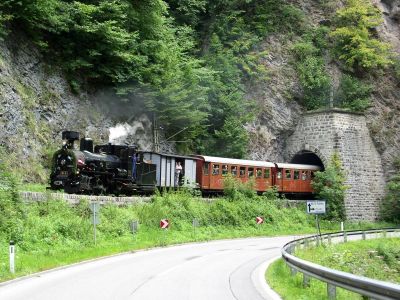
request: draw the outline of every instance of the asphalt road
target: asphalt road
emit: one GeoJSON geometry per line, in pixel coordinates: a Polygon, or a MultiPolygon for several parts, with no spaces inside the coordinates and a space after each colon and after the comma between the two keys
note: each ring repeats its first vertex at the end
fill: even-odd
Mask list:
{"type": "Polygon", "coordinates": [[[255,238],[235,240],[218,241],[156,249],[121,255],[76,265],[63,269],[39,274],[26,279],[15,281],[0,287],[0,299],[4,300],[19,299],[23,300],[36,299],[44,300],[77,299],[91,299],[95,300],[108,299],[119,299],[152,300],[164,299],[185,300],[210,300],[214,299],[223,300],[249,300],[270,299],[263,283],[263,268],[259,266],[280,254],[280,248],[295,237],[277,237],[275,238],[255,238]]]}

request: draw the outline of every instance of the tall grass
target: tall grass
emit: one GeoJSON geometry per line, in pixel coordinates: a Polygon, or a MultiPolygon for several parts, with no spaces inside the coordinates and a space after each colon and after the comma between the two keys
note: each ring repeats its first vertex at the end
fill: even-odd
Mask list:
{"type": "MultiPolygon", "coordinates": [[[[335,245],[328,245],[324,244],[314,248],[302,249],[296,251],[296,256],[309,261],[334,269],[358,275],[385,281],[400,283],[400,267],[399,263],[400,255],[400,239],[396,238],[388,239],[379,239],[351,242],[335,245]]],[[[326,285],[327,284],[312,278],[310,288],[304,288],[302,274],[297,274],[292,277],[288,267],[281,258],[267,269],[267,280],[274,290],[275,290],[285,299],[291,300],[304,299],[315,300],[328,299],[326,292],[326,285]]],[[[337,299],[342,300],[363,299],[361,295],[338,288],[337,293],[337,299]]]]}

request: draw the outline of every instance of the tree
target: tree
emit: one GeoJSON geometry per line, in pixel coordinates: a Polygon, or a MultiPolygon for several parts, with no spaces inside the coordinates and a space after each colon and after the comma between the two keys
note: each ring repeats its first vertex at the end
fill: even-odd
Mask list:
{"type": "MultiPolygon", "coordinates": [[[[22,237],[23,223],[22,215],[23,217],[23,204],[18,191],[18,183],[17,179],[10,171],[8,166],[6,166],[4,162],[0,161],[0,233],[4,235],[8,240],[11,239],[15,241],[19,241],[22,237]]],[[[0,150],[1,157],[4,157],[5,152],[1,149],[0,150]]]]}
{"type": "Polygon", "coordinates": [[[324,172],[316,172],[315,177],[312,182],[312,186],[316,193],[319,198],[327,200],[327,211],[326,218],[332,220],[345,220],[345,206],[344,202],[345,192],[347,188],[344,183],[346,179],[344,173],[342,169],[342,164],[340,159],[338,153],[334,153],[332,157],[330,162],[324,172]]]}
{"type": "Polygon", "coordinates": [[[352,111],[358,112],[362,112],[370,106],[370,98],[372,90],[372,86],[364,83],[358,79],[349,75],[345,74],[342,78],[340,84],[338,93],[336,97],[338,101],[340,101],[342,107],[350,109],[352,111]]]}
{"type": "Polygon", "coordinates": [[[358,0],[347,0],[345,6],[337,11],[334,22],[336,28],[330,33],[335,43],[335,52],[339,59],[343,60],[347,67],[356,70],[367,70],[383,68],[392,63],[390,56],[390,49],[389,44],[379,41],[374,35],[376,27],[380,25],[383,21],[381,14],[378,8],[374,7],[370,1],[358,0]]]}
{"type": "Polygon", "coordinates": [[[381,206],[381,218],[386,221],[392,222],[396,222],[396,223],[400,222],[400,158],[395,163],[395,165],[398,173],[394,175],[386,187],[387,191],[386,197],[384,199],[381,206]]]}

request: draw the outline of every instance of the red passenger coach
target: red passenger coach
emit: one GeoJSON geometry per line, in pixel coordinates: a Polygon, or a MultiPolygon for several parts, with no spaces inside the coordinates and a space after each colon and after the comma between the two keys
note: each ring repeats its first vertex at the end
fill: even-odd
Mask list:
{"type": "Polygon", "coordinates": [[[311,182],[314,176],[314,172],[319,171],[321,167],[313,165],[292,164],[284,163],[276,163],[276,180],[275,184],[278,188],[278,191],[286,194],[291,193],[301,193],[308,194],[313,192],[311,182]]]}
{"type": "Polygon", "coordinates": [[[309,194],[313,192],[311,185],[311,181],[314,176],[314,172],[320,170],[319,166],[310,165],[279,163],[225,158],[208,156],[203,156],[197,155],[196,180],[201,190],[205,192],[219,192],[223,191],[223,180],[229,174],[243,182],[247,182],[251,178],[255,178],[256,188],[257,192],[264,192],[275,185],[280,193],[289,194],[309,194]]]}
{"type": "Polygon", "coordinates": [[[247,182],[251,178],[255,178],[257,192],[263,192],[269,189],[273,184],[272,172],[275,167],[274,163],[258,161],[224,158],[207,156],[196,156],[200,159],[197,160],[197,171],[196,178],[202,191],[219,192],[223,190],[223,179],[229,174],[235,178],[239,179],[243,182],[247,182]]]}

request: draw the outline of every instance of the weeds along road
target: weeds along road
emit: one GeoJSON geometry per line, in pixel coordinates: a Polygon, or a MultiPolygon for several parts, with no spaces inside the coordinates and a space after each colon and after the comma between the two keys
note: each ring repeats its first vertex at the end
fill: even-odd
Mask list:
{"type": "Polygon", "coordinates": [[[263,284],[263,272],[258,266],[274,257],[279,256],[281,247],[287,242],[295,238],[293,237],[254,238],[218,241],[161,248],[116,256],[73,266],[60,270],[44,273],[0,286],[0,299],[38,299],[42,300],[67,299],[129,299],[142,300],[172,299],[176,300],[187,299],[249,300],[268,299],[263,284]]]}

